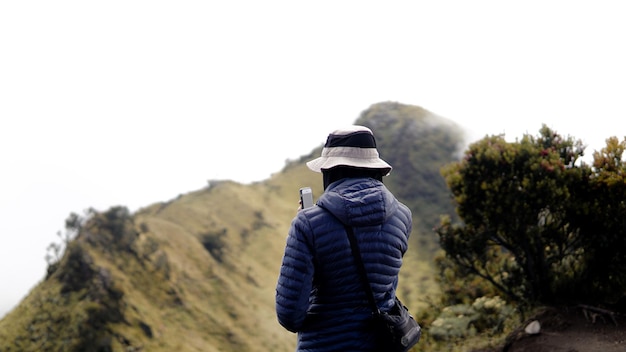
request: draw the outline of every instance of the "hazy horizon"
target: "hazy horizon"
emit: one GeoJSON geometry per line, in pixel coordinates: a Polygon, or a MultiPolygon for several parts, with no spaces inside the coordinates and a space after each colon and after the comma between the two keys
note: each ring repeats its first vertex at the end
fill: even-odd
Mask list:
{"type": "Polygon", "coordinates": [[[0,317],[13,307],[46,275],[46,246],[55,241],[69,213],[124,205],[132,210],[202,188],[212,179],[226,179],[246,183],[263,180],[282,169],[286,159],[296,159],[324,142],[329,131],[351,123],[372,104],[389,101],[419,106],[459,124],[476,140],[489,134],[503,134],[512,141],[525,133],[536,134],[544,123],[563,135],[578,138],[588,144],[586,160],[612,136],[626,136],[626,85],[626,53],[621,47],[626,31],[620,2],[527,1],[519,3],[492,1],[385,2],[357,1],[302,3],[275,1],[156,3],[147,1],[92,3],[69,1],[45,2],[0,2],[0,43],[4,53],[0,58],[0,117],[0,161],[5,171],[0,174],[0,231],[8,244],[0,249],[1,270],[0,317]]]}

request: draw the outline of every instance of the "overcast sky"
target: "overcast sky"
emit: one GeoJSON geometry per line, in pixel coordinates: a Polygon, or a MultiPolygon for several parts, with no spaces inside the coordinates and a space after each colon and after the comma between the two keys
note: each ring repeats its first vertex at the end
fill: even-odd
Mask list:
{"type": "Polygon", "coordinates": [[[23,1],[0,1],[0,235],[0,318],[46,275],[45,253],[70,212],[81,213],[90,206],[102,211],[113,205],[126,205],[132,210],[204,187],[208,179],[229,179],[245,183],[263,180],[281,169],[286,159],[295,159],[323,143],[329,131],[354,122],[360,113],[374,103],[392,101],[419,106],[461,124],[475,140],[488,134],[502,134],[512,141],[526,133],[536,134],[543,123],[563,134],[579,138],[588,144],[588,154],[603,147],[606,137],[626,135],[626,13],[619,1],[217,1],[23,1]]]}

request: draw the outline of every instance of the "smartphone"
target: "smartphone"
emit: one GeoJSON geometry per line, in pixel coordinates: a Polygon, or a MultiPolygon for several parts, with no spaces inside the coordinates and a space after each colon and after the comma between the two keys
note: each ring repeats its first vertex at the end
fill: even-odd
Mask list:
{"type": "Polygon", "coordinates": [[[310,187],[304,187],[299,189],[299,191],[302,209],[304,209],[313,206],[313,198],[312,191],[310,187]]]}

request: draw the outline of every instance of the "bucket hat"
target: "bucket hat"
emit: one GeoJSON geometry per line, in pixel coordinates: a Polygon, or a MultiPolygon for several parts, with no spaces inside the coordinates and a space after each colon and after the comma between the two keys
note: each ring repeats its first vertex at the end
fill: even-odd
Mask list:
{"type": "Polygon", "coordinates": [[[376,146],[376,142],[372,132],[369,128],[362,126],[355,125],[345,128],[336,130],[330,133],[324,146],[320,157],[305,163],[312,171],[319,172],[338,166],[347,166],[363,168],[378,169],[383,170],[383,175],[387,175],[391,172],[392,168],[389,164],[380,158],[376,146]]]}

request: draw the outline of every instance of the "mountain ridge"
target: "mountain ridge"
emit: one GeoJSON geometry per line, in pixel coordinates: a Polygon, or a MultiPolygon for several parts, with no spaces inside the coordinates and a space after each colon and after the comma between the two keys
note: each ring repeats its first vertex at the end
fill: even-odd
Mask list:
{"type": "MultiPolygon", "coordinates": [[[[0,351],[84,350],[97,351],[254,351],[258,350],[289,351],[295,347],[295,336],[283,329],[276,321],[274,309],[274,291],[288,227],[297,209],[297,189],[305,185],[311,186],[315,196],[322,192],[321,176],[307,169],[304,162],[318,155],[322,147],[317,147],[309,154],[287,164],[283,169],[266,180],[245,185],[231,181],[211,182],[208,187],[181,195],[175,199],[146,206],[131,214],[125,207],[114,207],[104,212],[91,214],[86,218],[75,239],[69,242],[62,260],[50,266],[47,277],[30,292],[17,307],[0,320],[0,351]]],[[[428,208],[413,195],[416,187],[428,188],[424,194],[441,194],[443,182],[428,184],[439,172],[438,168],[457,157],[452,151],[460,145],[460,129],[422,108],[390,102],[371,105],[355,122],[373,128],[383,157],[395,167],[385,183],[403,201],[412,204],[416,226],[401,274],[399,294],[414,310],[425,306],[424,294],[436,295],[431,258],[436,248],[434,234],[428,233],[421,218],[434,212],[452,209],[446,198],[436,204],[428,197],[428,208]],[[418,140],[413,141],[412,131],[421,133],[418,140]],[[427,141],[432,134],[441,141],[427,141]],[[432,149],[424,151],[426,144],[432,149]]]]}

